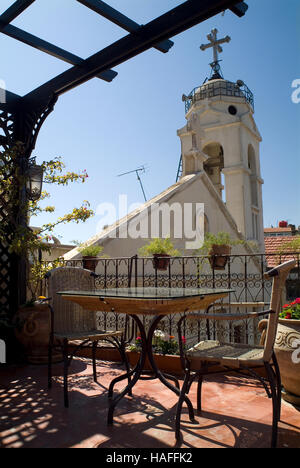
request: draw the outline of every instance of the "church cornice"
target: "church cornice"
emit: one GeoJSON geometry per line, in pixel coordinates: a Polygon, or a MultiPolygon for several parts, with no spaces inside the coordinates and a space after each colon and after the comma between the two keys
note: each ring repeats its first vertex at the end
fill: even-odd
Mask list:
{"type": "Polygon", "coordinates": [[[195,135],[197,133],[196,130],[190,129],[187,128],[187,125],[181,129],[177,130],[177,134],[179,137],[184,136],[188,136],[195,135]]]}
{"type": "Polygon", "coordinates": [[[233,127],[242,127],[246,130],[253,136],[254,136],[257,141],[260,142],[262,141],[262,138],[259,133],[257,133],[249,128],[246,124],[240,121],[236,121],[238,122],[221,123],[217,124],[218,125],[212,124],[202,125],[203,130],[206,131],[213,131],[217,129],[233,127]]]}
{"type": "Polygon", "coordinates": [[[217,113],[226,113],[218,109],[214,108],[213,105],[218,104],[223,104],[223,103],[235,105],[239,104],[241,106],[245,106],[246,112],[242,115],[248,114],[253,115],[254,113],[253,109],[249,103],[242,98],[236,98],[234,99],[230,96],[222,96],[222,98],[219,96],[212,96],[212,97],[197,101],[191,106],[189,110],[186,114],[186,118],[187,118],[194,113],[201,114],[205,112],[213,111],[217,113]]]}
{"type": "Polygon", "coordinates": [[[227,167],[225,166],[222,172],[227,175],[232,174],[240,173],[244,173],[250,176],[251,174],[251,172],[249,168],[242,164],[238,164],[238,165],[229,166],[227,167]]]}

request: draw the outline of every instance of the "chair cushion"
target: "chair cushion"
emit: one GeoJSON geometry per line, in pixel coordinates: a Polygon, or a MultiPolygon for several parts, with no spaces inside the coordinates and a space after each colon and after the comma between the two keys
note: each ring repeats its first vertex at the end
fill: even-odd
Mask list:
{"type": "Polygon", "coordinates": [[[90,330],[92,331],[87,331],[67,332],[69,331],[64,332],[54,333],[54,336],[59,339],[78,340],[82,340],[99,341],[102,339],[114,337],[116,338],[122,336],[123,332],[121,331],[108,331],[94,330],[90,330]]]}
{"type": "Polygon", "coordinates": [[[211,362],[222,365],[237,368],[243,366],[248,366],[263,365],[263,358],[264,348],[259,346],[253,347],[249,345],[226,343],[222,343],[218,341],[209,340],[205,341],[202,341],[186,352],[186,356],[190,362],[192,371],[201,367],[201,363],[206,362],[211,362]]]}

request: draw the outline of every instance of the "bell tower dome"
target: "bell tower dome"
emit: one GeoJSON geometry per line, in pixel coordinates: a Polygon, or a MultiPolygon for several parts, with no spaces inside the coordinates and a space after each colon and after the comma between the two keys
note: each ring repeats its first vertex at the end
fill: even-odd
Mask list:
{"type": "Polygon", "coordinates": [[[178,177],[196,173],[205,172],[217,193],[234,219],[239,230],[247,240],[255,240],[259,245],[260,251],[264,252],[263,210],[262,201],[262,181],[260,169],[260,143],[262,139],[254,119],[254,98],[252,92],[241,79],[234,82],[225,80],[222,75],[218,53],[222,52],[221,44],[230,42],[230,36],[217,40],[218,31],[214,29],[207,37],[210,43],[199,47],[203,51],[213,47],[214,58],[211,64],[212,72],[210,79],[206,79],[203,84],[193,89],[187,96],[183,94],[187,124],[177,132],[181,140],[181,172],[178,177]]]}

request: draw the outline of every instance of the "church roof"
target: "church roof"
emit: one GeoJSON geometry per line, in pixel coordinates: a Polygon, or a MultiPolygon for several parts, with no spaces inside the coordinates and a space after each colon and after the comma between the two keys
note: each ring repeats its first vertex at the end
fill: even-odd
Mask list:
{"type": "MultiPolygon", "coordinates": [[[[177,192],[181,190],[191,183],[199,174],[192,174],[183,177],[176,183],[171,186],[159,194],[143,204],[138,208],[109,226],[108,226],[100,232],[86,241],[84,244],[89,245],[100,244],[113,233],[117,230],[120,230],[124,226],[131,220],[145,211],[155,203],[160,203],[165,202],[177,192]]],[[[64,255],[65,260],[71,260],[79,255],[79,251],[77,247],[76,247],[64,255]]]]}

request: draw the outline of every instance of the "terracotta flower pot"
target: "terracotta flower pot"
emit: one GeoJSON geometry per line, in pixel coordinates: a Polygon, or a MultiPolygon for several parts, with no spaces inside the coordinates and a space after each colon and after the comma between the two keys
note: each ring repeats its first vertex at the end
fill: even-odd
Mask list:
{"type": "MultiPolygon", "coordinates": [[[[50,328],[50,309],[47,304],[37,303],[29,307],[21,307],[18,312],[18,318],[21,324],[22,329],[15,328],[15,333],[16,337],[25,350],[27,361],[32,364],[46,364],[48,361],[48,348],[50,328]]],[[[54,350],[52,358],[53,362],[58,362],[62,360],[62,354],[54,350]]]]}
{"type": "Polygon", "coordinates": [[[227,245],[221,245],[213,244],[209,253],[210,258],[209,259],[212,269],[218,270],[222,270],[225,269],[228,259],[231,253],[231,246],[227,245]]]}
{"type": "Polygon", "coordinates": [[[166,254],[153,254],[153,267],[158,270],[165,271],[168,269],[170,261],[170,255],[166,254]]]}
{"type": "Polygon", "coordinates": [[[300,320],[280,319],[279,320],[278,328],[275,345],[275,351],[279,366],[284,390],[282,395],[285,400],[289,402],[300,406],[300,320]]]}
{"type": "MultiPolygon", "coordinates": [[[[182,369],[179,355],[168,355],[154,354],[155,361],[158,368],[162,371],[172,374],[178,375],[182,375],[183,373],[182,369]]],[[[140,353],[135,351],[126,351],[130,365],[133,367],[136,365],[140,357],[140,353]]],[[[144,368],[146,370],[151,370],[151,366],[147,357],[144,368]]]]}
{"type": "Polygon", "coordinates": [[[90,270],[93,272],[95,272],[96,267],[96,263],[97,257],[91,256],[83,256],[83,268],[89,270],[90,270]]]}

